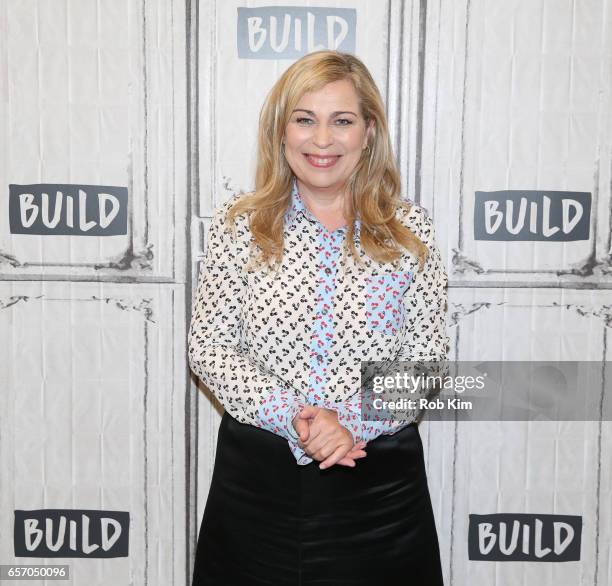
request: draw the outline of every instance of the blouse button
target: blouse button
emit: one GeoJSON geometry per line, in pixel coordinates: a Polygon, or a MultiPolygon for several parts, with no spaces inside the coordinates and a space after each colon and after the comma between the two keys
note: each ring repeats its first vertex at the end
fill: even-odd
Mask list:
{"type": "Polygon", "coordinates": [[[325,267],[325,273],[328,275],[330,275],[332,271],[328,266],[326,269],[325,267]]]}

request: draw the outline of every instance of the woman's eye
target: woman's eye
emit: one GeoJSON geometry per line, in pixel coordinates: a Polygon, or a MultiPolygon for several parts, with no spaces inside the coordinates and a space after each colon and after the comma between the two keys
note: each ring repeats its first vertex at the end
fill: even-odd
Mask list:
{"type": "MultiPolygon", "coordinates": [[[[349,119],[337,119],[336,121],[337,125],[344,126],[348,126],[354,123],[353,122],[353,121],[349,119]]],[[[304,124],[309,125],[310,122],[313,122],[313,120],[309,118],[300,117],[295,120],[297,124],[304,124]]]]}

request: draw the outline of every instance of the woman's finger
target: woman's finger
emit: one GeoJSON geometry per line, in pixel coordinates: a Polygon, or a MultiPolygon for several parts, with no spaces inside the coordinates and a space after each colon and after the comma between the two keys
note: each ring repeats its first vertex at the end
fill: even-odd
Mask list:
{"type": "Polygon", "coordinates": [[[333,430],[326,429],[322,431],[306,445],[309,451],[318,461],[322,461],[327,457],[334,452],[337,447],[343,442],[342,436],[337,435],[333,430]]]}
{"type": "Polygon", "coordinates": [[[355,460],[363,458],[367,456],[367,453],[364,451],[352,451],[347,454],[343,459],[337,462],[339,464],[354,467],[355,460]]]}
{"type": "MultiPolygon", "coordinates": [[[[304,448],[308,455],[312,457],[319,452],[325,446],[331,441],[329,434],[321,432],[316,435],[314,435],[311,429],[311,436],[307,443],[305,444],[304,448]]],[[[323,458],[318,458],[316,459],[320,460],[323,458]]]]}
{"type": "Polygon", "coordinates": [[[357,466],[355,460],[351,457],[347,455],[336,463],[339,465],[342,465],[348,467],[353,467],[357,466]]]}
{"type": "Polygon", "coordinates": [[[321,437],[322,431],[320,427],[314,424],[305,423],[309,426],[309,434],[307,440],[303,443],[312,450],[314,446],[323,444],[320,441],[315,444],[314,441],[321,437]]]}
{"type": "Polygon", "coordinates": [[[309,440],[309,429],[310,427],[308,421],[301,419],[297,418],[295,423],[294,428],[300,439],[300,440],[303,443],[309,440]]]}
{"type": "Polygon", "coordinates": [[[329,467],[335,464],[340,460],[345,457],[351,447],[345,444],[341,444],[335,449],[333,453],[320,464],[320,469],[324,469],[329,467]]]}
{"type": "Polygon", "coordinates": [[[299,413],[299,417],[302,419],[314,418],[317,414],[320,409],[320,407],[309,405],[305,405],[299,413]]]}
{"type": "MultiPolygon", "coordinates": [[[[311,457],[321,463],[334,456],[337,452],[338,448],[343,447],[339,445],[333,446],[330,450],[330,443],[312,454],[311,457]]],[[[354,461],[354,457],[347,454],[343,455],[341,453],[341,457],[347,457],[354,461]]],[[[326,467],[329,467],[334,464],[330,464],[326,467]]]]}

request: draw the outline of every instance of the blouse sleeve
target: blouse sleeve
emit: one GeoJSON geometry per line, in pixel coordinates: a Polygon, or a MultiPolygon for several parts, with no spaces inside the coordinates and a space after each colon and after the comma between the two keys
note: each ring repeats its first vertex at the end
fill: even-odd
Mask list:
{"type": "MultiPolygon", "coordinates": [[[[446,362],[449,348],[449,338],[446,331],[447,297],[448,278],[436,241],[433,221],[422,207],[417,209],[418,235],[430,252],[421,271],[416,267],[412,283],[403,299],[406,317],[402,333],[403,341],[396,361],[440,362],[440,365],[430,364],[427,371],[430,376],[443,376],[448,369],[446,362]]],[[[351,430],[356,441],[362,440],[369,441],[382,434],[392,434],[414,421],[418,415],[418,411],[412,411],[408,420],[390,419],[372,420],[362,420],[361,403],[361,393],[357,393],[338,410],[339,421],[346,427],[351,430]]],[[[362,419],[376,419],[375,414],[362,419]]],[[[429,398],[437,392],[432,391],[425,397],[429,398]]],[[[411,397],[417,399],[422,396],[411,397]]]]}
{"type": "Polygon", "coordinates": [[[226,203],[216,212],[209,230],[207,250],[200,274],[188,336],[188,358],[191,369],[211,391],[229,413],[238,421],[268,430],[286,439],[298,464],[306,464],[312,461],[297,444],[299,438],[292,424],[293,419],[305,403],[304,398],[291,386],[274,374],[261,367],[240,349],[241,312],[246,283],[237,265],[237,247],[225,223],[226,203]]]}
{"type": "Polygon", "coordinates": [[[443,361],[447,359],[449,348],[449,338],[446,331],[447,293],[448,277],[436,241],[433,221],[422,208],[422,217],[420,237],[429,250],[429,254],[422,270],[415,272],[412,286],[408,290],[404,298],[406,313],[406,321],[404,329],[404,342],[396,360],[417,361],[443,361]]]}

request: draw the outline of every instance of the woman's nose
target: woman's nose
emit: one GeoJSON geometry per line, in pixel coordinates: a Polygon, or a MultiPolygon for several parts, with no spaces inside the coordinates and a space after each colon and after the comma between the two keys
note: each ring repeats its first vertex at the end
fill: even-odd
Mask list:
{"type": "Polygon", "coordinates": [[[328,147],[333,141],[332,133],[330,131],[327,125],[323,124],[318,124],[314,131],[313,142],[320,148],[328,147]]]}

